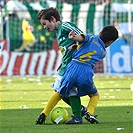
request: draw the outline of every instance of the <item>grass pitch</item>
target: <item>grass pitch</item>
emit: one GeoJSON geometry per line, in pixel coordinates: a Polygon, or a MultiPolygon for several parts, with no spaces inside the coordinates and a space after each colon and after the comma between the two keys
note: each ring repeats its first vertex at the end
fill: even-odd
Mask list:
{"type": "MultiPolygon", "coordinates": [[[[101,76],[97,75],[94,79],[96,85],[99,91],[100,95],[100,100],[96,110],[95,115],[98,115],[98,119],[101,124],[94,125],[89,123],[84,119],[85,124],[79,125],[69,125],[61,124],[57,125],[52,123],[48,116],[46,125],[35,125],[35,122],[39,114],[46,105],[49,98],[53,93],[53,90],[49,87],[55,81],[55,77],[17,77],[10,78],[2,77],[1,81],[0,96],[0,133],[133,133],[133,92],[130,88],[130,84],[133,83],[133,76],[101,76]]],[[[71,114],[71,108],[66,104],[62,101],[60,101],[57,106],[61,106],[65,107],[68,111],[71,119],[72,112],[71,114]]],[[[88,96],[80,98],[82,99],[82,104],[87,106],[89,100],[88,96]]]]}

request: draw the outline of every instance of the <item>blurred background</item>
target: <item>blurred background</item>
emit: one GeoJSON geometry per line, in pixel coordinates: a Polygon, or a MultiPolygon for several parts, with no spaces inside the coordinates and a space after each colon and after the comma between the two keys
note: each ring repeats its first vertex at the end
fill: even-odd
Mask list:
{"type": "Polygon", "coordinates": [[[104,26],[108,25],[112,25],[118,29],[119,33],[119,38],[111,47],[107,49],[107,55],[105,59],[99,62],[94,70],[98,74],[133,74],[133,39],[132,41],[133,33],[133,0],[0,0],[0,44],[1,48],[0,63],[0,72],[2,76],[13,76],[36,75],[53,75],[57,74],[56,68],[58,67],[61,62],[61,55],[59,51],[56,36],[56,32],[51,33],[47,32],[36,18],[37,12],[44,8],[53,7],[58,9],[62,19],[62,21],[71,21],[75,23],[84,33],[91,33],[97,35],[104,26]]]}

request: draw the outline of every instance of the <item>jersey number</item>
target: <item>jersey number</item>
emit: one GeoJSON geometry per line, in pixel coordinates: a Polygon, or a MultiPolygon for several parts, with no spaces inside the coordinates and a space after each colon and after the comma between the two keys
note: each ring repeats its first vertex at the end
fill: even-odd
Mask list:
{"type": "Polygon", "coordinates": [[[91,60],[92,56],[93,55],[97,53],[95,50],[94,51],[85,53],[86,54],[81,55],[79,60],[82,62],[87,62],[91,60]]]}

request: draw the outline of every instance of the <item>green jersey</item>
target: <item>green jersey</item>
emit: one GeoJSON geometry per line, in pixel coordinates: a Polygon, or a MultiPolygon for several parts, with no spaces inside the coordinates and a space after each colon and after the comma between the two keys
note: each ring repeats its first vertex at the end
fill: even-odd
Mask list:
{"type": "Polygon", "coordinates": [[[75,51],[73,50],[71,51],[68,49],[70,45],[71,46],[73,44],[77,43],[76,42],[68,38],[68,33],[69,35],[70,31],[74,30],[75,32],[75,34],[79,34],[83,33],[74,23],[70,22],[61,22],[61,24],[59,26],[57,31],[58,35],[58,42],[59,48],[62,54],[62,65],[60,69],[58,74],[61,76],[63,75],[64,70],[70,61],[71,61],[73,52],[75,51]]]}

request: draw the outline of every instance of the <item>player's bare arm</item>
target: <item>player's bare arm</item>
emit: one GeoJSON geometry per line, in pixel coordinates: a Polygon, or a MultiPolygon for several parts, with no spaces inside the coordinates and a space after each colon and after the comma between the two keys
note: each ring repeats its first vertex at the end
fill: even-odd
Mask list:
{"type": "Polygon", "coordinates": [[[77,49],[77,44],[72,44],[68,49],[71,51],[77,49]]]}
{"type": "Polygon", "coordinates": [[[76,35],[74,30],[70,32],[68,36],[68,38],[73,40],[76,41],[80,42],[84,41],[85,37],[83,34],[76,35]]]}
{"type": "MultiPolygon", "coordinates": [[[[76,35],[74,31],[74,30],[70,32],[68,36],[69,39],[73,39],[72,40],[81,42],[85,40],[85,35],[83,34],[76,35]]],[[[67,49],[71,50],[75,50],[77,48],[77,44],[74,44],[72,45],[67,49]]]]}
{"type": "Polygon", "coordinates": [[[62,62],[57,69],[58,72],[61,67],[62,65],[62,62]]]}

